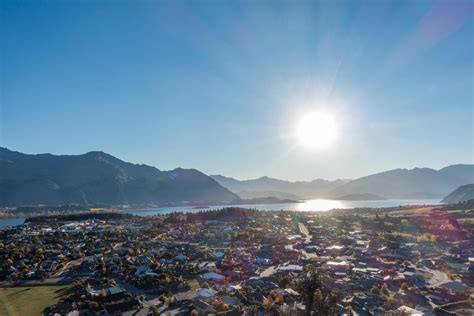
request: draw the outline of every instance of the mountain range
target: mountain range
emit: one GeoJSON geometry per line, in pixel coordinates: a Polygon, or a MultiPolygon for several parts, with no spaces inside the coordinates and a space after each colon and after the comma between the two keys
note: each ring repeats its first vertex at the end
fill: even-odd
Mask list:
{"type": "Polygon", "coordinates": [[[272,178],[265,176],[257,179],[245,180],[240,181],[233,178],[227,177],[220,175],[211,175],[212,178],[231,191],[242,197],[254,198],[268,196],[272,196],[284,199],[309,199],[321,197],[324,193],[337,188],[348,182],[350,180],[335,180],[333,181],[318,179],[311,181],[299,181],[293,182],[272,178]]]}
{"type": "Polygon", "coordinates": [[[347,199],[375,199],[442,198],[460,186],[474,182],[474,165],[453,165],[437,170],[428,168],[396,169],[352,180],[327,180],[299,181],[293,182],[266,177],[242,181],[219,175],[208,176],[198,170],[178,168],[170,171],[163,171],[151,166],[126,162],[104,152],[96,151],[80,155],[25,154],[0,147],[0,206],[44,204],[48,205],[69,204],[95,205],[206,204],[214,204],[245,203],[251,201],[261,201],[296,200],[318,198],[347,199]]]}
{"type": "Polygon", "coordinates": [[[196,203],[227,203],[238,201],[239,197],[220,185],[216,181],[197,170],[179,168],[169,171],[161,171],[149,165],[128,163],[103,152],[91,152],[80,155],[56,155],[46,154],[30,155],[12,151],[5,148],[0,148],[0,205],[51,204],[69,204],[74,203],[90,205],[97,204],[115,205],[136,204],[183,203],[189,202],[196,203]]]}
{"type": "Polygon", "coordinates": [[[251,195],[255,197],[264,196],[271,192],[276,196],[282,198],[288,198],[288,194],[305,199],[318,198],[341,199],[365,199],[369,196],[373,199],[431,199],[442,198],[461,185],[474,183],[474,164],[459,164],[450,166],[437,170],[428,168],[396,169],[366,176],[353,180],[339,180],[331,181],[319,179],[307,182],[303,181],[291,182],[266,177],[250,180],[241,181],[231,178],[218,175],[211,176],[224,187],[237,194],[251,195]]]}

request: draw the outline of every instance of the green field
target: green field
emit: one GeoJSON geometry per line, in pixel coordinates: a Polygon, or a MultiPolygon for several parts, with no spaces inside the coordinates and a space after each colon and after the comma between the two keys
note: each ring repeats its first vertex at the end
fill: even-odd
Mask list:
{"type": "Polygon", "coordinates": [[[63,296],[70,285],[53,285],[49,286],[28,286],[5,288],[0,288],[0,315],[11,316],[33,316],[42,315],[42,311],[47,307],[55,304],[61,296],[63,296]]]}

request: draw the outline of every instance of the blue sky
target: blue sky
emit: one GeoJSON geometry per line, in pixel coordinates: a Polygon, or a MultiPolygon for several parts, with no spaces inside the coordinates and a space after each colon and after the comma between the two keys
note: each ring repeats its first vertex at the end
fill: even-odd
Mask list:
{"type": "Polygon", "coordinates": [[[28,153],[78,154],[93,150],[102,150],[128,161],[153,165],[161,169],[192,167],[209,174],[218,173],[242,179],[266,175],[285,179],[352,178],[393,168],[422,166],[438,168],[455,163],[472,163],[474,159],[473,103],[474,71],[474,2],[469,1],[206,1],[11,1],[1,1],[0,35],[1,75],[0,146],[28,153]],[[315,152],[295,145],[293,134],[299,118],[308,112],[322,108],[334,116],[338,127],[338,138],[331,148],[315,152]]]}

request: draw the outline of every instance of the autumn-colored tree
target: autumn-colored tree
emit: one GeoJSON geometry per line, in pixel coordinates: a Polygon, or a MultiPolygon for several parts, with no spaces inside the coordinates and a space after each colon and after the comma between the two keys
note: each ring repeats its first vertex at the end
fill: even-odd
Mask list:
{"type": "Polygon", "coordinates": [[[155,315],[160,315],[158,307],[156,305],[152,305],[150,308],[154,316],[155,315]]]}

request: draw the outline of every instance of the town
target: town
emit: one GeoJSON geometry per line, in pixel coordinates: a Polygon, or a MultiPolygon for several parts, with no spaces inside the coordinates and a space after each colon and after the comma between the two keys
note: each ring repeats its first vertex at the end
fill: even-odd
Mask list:
{"type": "Polygon", "coordinates": [[[0,230],[0,287],[29,289],[52,285],[64,286],[58,301],[41,312],[48,315],[296,315],[473,315],[474,281],[474,211],[469,207],[427,206],[383,209],[353,209],[315,212],[262,211],[232,207],[201,212],[164,214],[146,217],[117,212],[93,212],[28,218],[25,224],[0,230]]]}

